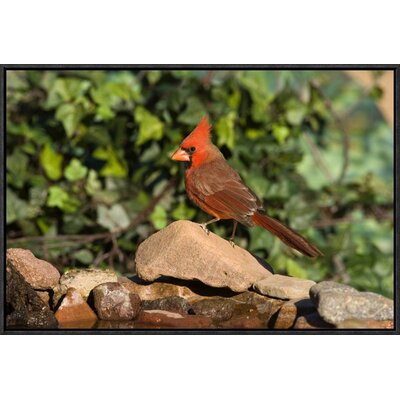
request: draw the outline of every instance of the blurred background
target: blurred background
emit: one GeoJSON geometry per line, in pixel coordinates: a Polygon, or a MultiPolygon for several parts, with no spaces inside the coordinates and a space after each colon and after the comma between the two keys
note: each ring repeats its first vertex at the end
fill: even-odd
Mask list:
{"type": "MultiPolygon", "coordinates": [[[[300,257],[262,228],[239,227],[235,243],[268,260],[276,272],[316,280],[331,279],[393,298],[393,71],[143,71],[49,70],[7,71],[6,77],[6,141],[7,195],[6,199],[7,247],[30,248],[36,256],[49,260],[62,271],[74,267],[113,268],[122,274],[135,273],[134,252],[141,241],[173,221],[183,219],[204,222],[210,218],[187,200],[183,183],[184,164],[169,160],[173,151],[204,115],[208,115],[213,126],[214,141],[244,180],[264,202],[268,213],[295,229],[315,243],[326,255],[315,260],[300,257]]],[[[231,220],[210,225],[212,231],[228,238],[232,228],[231,220]]]]}

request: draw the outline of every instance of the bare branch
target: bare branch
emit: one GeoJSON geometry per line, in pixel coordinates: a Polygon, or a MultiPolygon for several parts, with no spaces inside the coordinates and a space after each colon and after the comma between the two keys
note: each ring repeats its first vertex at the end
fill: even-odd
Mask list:
{"type": "Polygon", "coordinates": [[[343,258],[340,254],[335,254],[332,258],[332,262],[334,266],[335,271],[337,275],[341,280],[344,284],[348,284],[350,281],[350,277],[347,272],[346,267],[344,263],[343,258]]]}
{"type": "Polygon", "coordinates": [[[313,88],[317,91],[326,107],[330,112],[333,118],[333,121],[337,129],[342,133],[343,139],[343,159],[341,171],[337,179],[338,183],[342,182],[346,174],[349,164],[349,158],[350,140],[348,132],[342,119],[336,111],[335,111],[331,101],[324,93],[320,86],[314,81],[312,84],[313,88]]]}
{"type": "Polygon", "coordinates": [[[322,157],[321,153],[319,149],[315,144],[309,133],[305,131],[304,133],[304,137],[306,141],[309,146],[314,159],[320,169],[330,182],[332,183],[334,182],[334,178],[330,171],[326,165],[322,157]]]}
{"type": "Polygon", "coordinates": [[[176,177],[172,177],[159,195],[153,198],[145,209],[134,218],[126,228],[121,228],[112,232],[106,232],[94,234],[72,234],[52,236],[31,236],[9,239],[6,242],[10,244],[28,242],[68,242],[66,241],[84,243],[93,242],[98,240],[113,241],[113,239],[143,223],[153,211],[156,206],[176,183],[176,177]]]}

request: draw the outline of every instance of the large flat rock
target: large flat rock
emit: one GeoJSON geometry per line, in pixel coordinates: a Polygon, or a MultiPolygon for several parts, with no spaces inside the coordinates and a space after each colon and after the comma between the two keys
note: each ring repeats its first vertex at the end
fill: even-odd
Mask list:
{"type": "Polygon", "coordinates": [[[198,224],[187,221],[177,221],[151,236],[140,245],[136,253],[136,267],[138,276],[147,281],[153,281],[162,276],[172,277],[187,280],[198,280],[212,287],[226,287],[236,292],[244,292],[256,282],[273,274],[266,268],[270,268],[267,264],[256,258],[245,250],[237,246],[233,247],[228,241],[212,233],[207,234],[198,224]]]}

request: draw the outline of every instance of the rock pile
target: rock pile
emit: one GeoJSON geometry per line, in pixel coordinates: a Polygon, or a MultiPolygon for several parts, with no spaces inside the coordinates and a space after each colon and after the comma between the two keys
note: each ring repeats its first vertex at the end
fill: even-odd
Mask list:
{"type": "Polygon", "coordinates": [[[7,249],[6,286],[6,326],[10,329],[27,328],[66,329],[304,329],[393,329],[393,301],[373,293],[362,293],[348,286],[332,282],[316,283],[312,281],[274,274],[270,266],[239,247],[233,247],[226,241],[211,233],[207,235],[198,225],[185,221],[174,223],[152,236],[140,245],[136,254],[137,275],[129,278],[117,275],[114,271],[94,269],[69,270],[61,276],[56,268],[47,262],[36,258],[28,249],[7,249]]]}

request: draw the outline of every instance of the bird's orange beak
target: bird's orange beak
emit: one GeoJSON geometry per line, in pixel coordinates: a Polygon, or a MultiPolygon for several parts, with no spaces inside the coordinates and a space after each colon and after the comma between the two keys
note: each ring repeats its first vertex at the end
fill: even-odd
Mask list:
{"type": "Polygon", "coordinates": [[[177,161],[181,161],[188,162],[190,161],[190,157],[188,153],[180,148],[172,155],[171,159],[177,161]]]}

